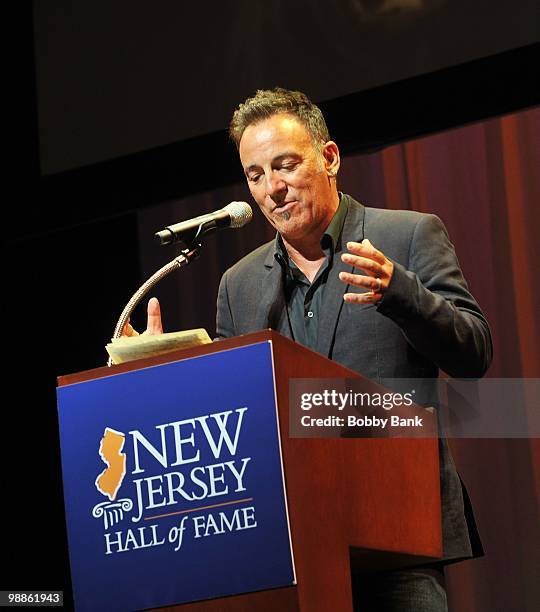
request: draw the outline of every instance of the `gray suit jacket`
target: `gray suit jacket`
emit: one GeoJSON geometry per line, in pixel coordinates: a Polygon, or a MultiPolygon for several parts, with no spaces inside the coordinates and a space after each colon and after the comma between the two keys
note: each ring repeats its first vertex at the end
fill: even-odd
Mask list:
{"type": "MultiPolygon", "coordinates": [[[[420,378],[425,380],[414,400],[425,405],[438,405],[437,380],[439,369],[454,377],[475,378],[483,376],[491,361],[492,347],[489,327],[477,303],[469,292],[447,232],[438,216],[414,212],[377,209],[365,207],[345,194],[348,210],[324,292],[323,309],[320,315],[316,351],[388,387],[395,387],[395,379],[420,378]],[[340,271],[353,271],[352,267],[343,263],[340,256],[349,240],[361,242],[365,237],[395,263],[394,272],[389,286],[378,305],[346,304],[342,295],[350,289],[337,278],[340,271]]],[[[284,296],[282,267],[275,257],[275,241],[260,246],[223,274],[218,295],[217,330],[218,337],[230,337],[270,327],[291,338],[284,296]]],[[[446,440],[441,439],[439,443],[443,524],[444,560],[449,561],[483,554],[467,497],[455,468],[446,440]]]]}

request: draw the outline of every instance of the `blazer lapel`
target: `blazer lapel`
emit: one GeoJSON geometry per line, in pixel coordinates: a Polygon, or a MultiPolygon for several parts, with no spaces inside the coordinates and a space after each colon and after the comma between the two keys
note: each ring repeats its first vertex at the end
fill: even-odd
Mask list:
{"type": "Polygon", "coordinates": [[[341,254],[347,251],[346,245],[348,241],[362,242],[364,235],[364,207],[349,196],[343,195],[348,201],[348,209],[341,235],[336,246],[331,269],[324,290],[324,306],[319,320],[316,351],[328,357],[330,356],[338,320],[344,303],[343,296],[347,291],[349,286],[339,280],[339,273],[343,271],[354,272],[354,267],[341,261],[341,254]]]}
{"type": "Polygon", "coordinates": [[[288,321],[285,297],[283,273],[283,269],[279,262],[274,258],[275,248],[271,248],[265,260],[264,264],[266,273],[263,279],[262,285],[263,289],[257,309],[255,321],[255,329],[264,329],[269,327],[277,331],[288,338],[292,338],[292,333],[288,321]]]}

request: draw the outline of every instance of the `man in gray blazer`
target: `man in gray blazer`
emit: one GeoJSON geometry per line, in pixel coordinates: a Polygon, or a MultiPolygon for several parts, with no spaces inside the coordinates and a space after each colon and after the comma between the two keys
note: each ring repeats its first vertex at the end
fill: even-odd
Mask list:
{"type": "MultiPolygon", "coordinates": [[[[236,109],[229,131],[237,146],[251,194],[272,226],[278,231],[275,239],[252,252],[223,274],[218,296],[217,335],[225,338],[269,327],[384,385],[393,379],[422,378],[426,380],[415,400],[426,405],[437,405],[437,380],[439,369],[454,377],[482,377],[491,362],[492,348],[489,327],[476,301],[469,292],[445,228],[438,217],[421,213],[368,208],[337,190],[336,179],[340,163],[338,146],[330,138],[322,113],[304,94],[278,88],[259,92],[236,109]]],[[[447,610],[440,565],[384,574],[369,579],[373,610],[419,611],[447,610]]],[[[445,440],[439,440],[443,525],[444,563],[482,554],[471,513],[464,510],[468,502],[445,440]]]]}
{"type": "MultiPolygon", "coordinates": [[[[247,255],[223,275],[218,294],[217,335],[225,338],[270,327],[385,386],[395,385],[398,379],[423,379],[415,397],[417,403],[434,406],[438,404],[437,381],[439,368],[452,377],[481,378],[491,363],[492,347],[488,324],[468,289],[443,223],[435,215],[369,208],[337,190],[336,179],[340,164],[339,149],[331,139],[321,111],[302,93],[278,88],[260,92],[239,106],[232,119],[230,133],[237,146],[251,194],[276,232],[276,238],[247,255]]],[[[447,609],[442,568],[445,564],[483,554],[468,499],[454,465],[446,440],[439,439],[443,534],[443,562],[406,571],[387,572],[352,582],[364,612],[439,612],[447,609]]],[[[148,333],[162,333],[159,305],[154,297],[149,303],[148,333]]],[[[125,335],[136,333],[128,324],[125,335]]]]}

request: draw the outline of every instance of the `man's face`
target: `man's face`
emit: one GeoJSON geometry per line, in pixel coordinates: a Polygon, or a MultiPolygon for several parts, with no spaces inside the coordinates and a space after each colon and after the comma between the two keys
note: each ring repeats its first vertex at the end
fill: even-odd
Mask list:
{"type": "Polygon", "coordinates": [[[252,196],[268,220],[286,240],[300,240],[313,233],[322,233],[330,222],[338,204],[338,196],[334,181],[328,174],[339,167],[339,154],[335,143],[327,143],[320,152],[316,149],[309,132],[300,121],[288,114],[279,114],[246,128],[241,139],[239,149],[240,157],[252,196]]]}

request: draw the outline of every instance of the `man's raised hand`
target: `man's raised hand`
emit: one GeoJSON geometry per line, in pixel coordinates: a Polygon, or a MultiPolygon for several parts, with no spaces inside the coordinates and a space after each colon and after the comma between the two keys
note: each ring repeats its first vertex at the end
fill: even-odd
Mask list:
{"type": "MultiPolygon", "coordinates": [[[[163,330],[161,318],[160,304],[157,298],[154,297],[149,300],[147,310],[147,328],[142,335],[159,335],[163,333],[163,330]]],[[[126,337],[136,336],[140,335],[131,325],[129,321],[125,325],[122,336],[126,337]]]]}
{"type": "Polygon", "coordinates": [[[364,239],[362,243],[352,242],[347,243],[348,253],[342,255],[342,261],[363,271],[365,275],[342,272],[338,275],[342,282],[367,290],[363,293],[347,293],[343,296],[345,301],[351,303],[371,303],[380,301],[391,280],[394,268],[394,264],[380,251],[373,246],[368,239],[364,239]]]}

